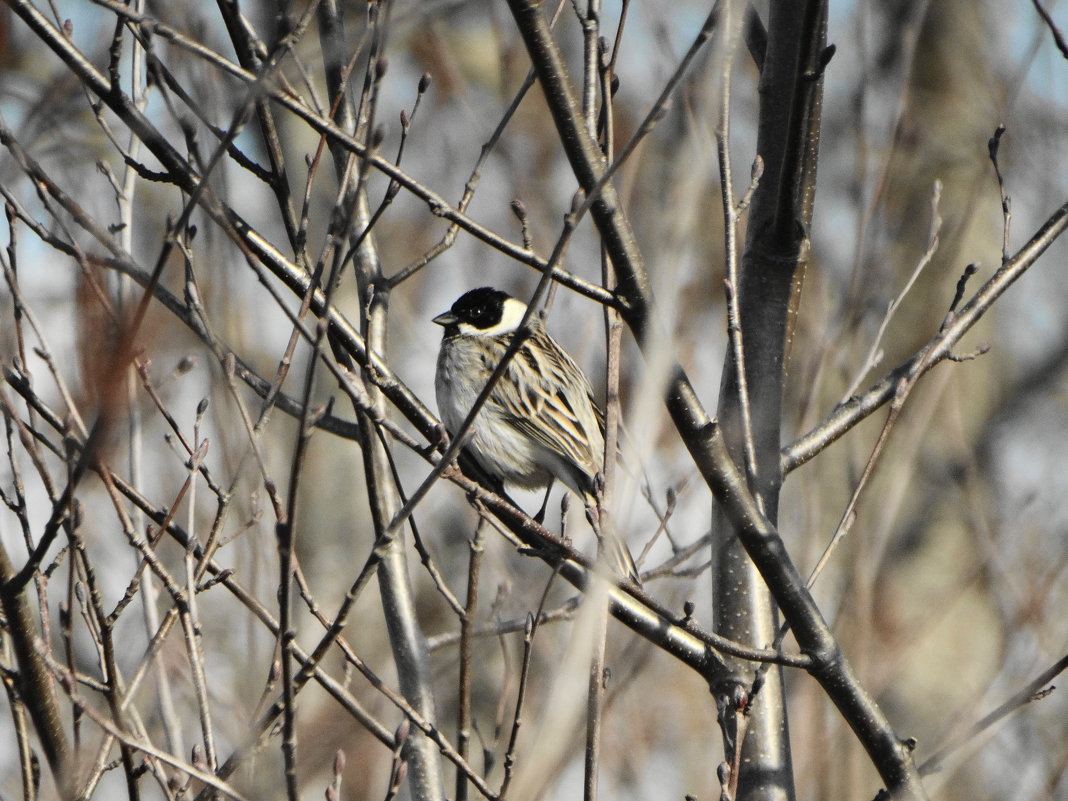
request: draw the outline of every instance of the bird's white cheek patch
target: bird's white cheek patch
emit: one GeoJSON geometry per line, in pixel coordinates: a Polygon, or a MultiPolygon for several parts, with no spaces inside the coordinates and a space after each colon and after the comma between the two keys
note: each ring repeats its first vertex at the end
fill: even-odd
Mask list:
{"type": "Polygon", "coordinates": [[[527,305],[513,298],[509,298],[504,301],[502,309],[502,316],[500,322],[490,328],[481,330],[471,329],[472,333],[488,337],[497,336],[514,332],[519,326],[527,310],[527,305]]]}

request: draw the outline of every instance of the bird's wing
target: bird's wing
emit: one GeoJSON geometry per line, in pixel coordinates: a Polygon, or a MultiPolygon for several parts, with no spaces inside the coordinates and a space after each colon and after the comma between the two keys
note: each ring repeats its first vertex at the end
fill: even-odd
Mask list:
{"type": "Polygon", "coordinates": [[[542,330],[536,330],[535,334],[522,346],[509,365],[506,380],[500,383],[507,391],[495,392],[493,400],[499,405],[504,419],[521,433],[571,462],[591,479],[600,471],[603,457],[603,418],[594,401],[588,380],[571,358],[542,330]]]}

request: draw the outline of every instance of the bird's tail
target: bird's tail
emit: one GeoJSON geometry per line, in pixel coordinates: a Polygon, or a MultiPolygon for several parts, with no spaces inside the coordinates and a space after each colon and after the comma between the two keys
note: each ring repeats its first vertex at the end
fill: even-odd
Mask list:
{"type": "Polygon", "coordinates": [[[606,560],[616,571],[620,576],[630,579],[640,587],[641,583],[639,571],[627,544],[621,539],[618,533],[606,518],[600,505],[595,498],[587,497],[587,516],[600,543],[605,555],[606,560]]]}
{"type": "Polygon", "coordinates": [[[620,539],[615,533],[611,532],[605,539],[605,544],[610,550],[610,557],[621,575],[631,579],[636,585],[641,586],[641,581],[639,571],[627,544],[620,539]]]}

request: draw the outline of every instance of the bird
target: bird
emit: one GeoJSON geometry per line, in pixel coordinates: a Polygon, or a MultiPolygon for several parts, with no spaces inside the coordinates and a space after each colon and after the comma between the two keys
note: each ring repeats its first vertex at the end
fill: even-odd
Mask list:
{"type": "MultiPolygon", "coordinates": [[[[603,480],[604,416],[595,401],[589,379],[563,348],[548,334],[541,319],[533,314],[528,322],[528,333],[473,421],[473,432],[464,447],[480,468],[496,482],[531,490],[548,489],[557,478],[591,509],[599,509],[599,481],[603,480]]],[[[490,287],[480,287],[463,293],[450,308],[432,319],[444,329],[436,366],[435,391],[441,419],[450,436],[455,436],[512,342],[527,312],[527,305],[506,292],[490,287]]],[[[638,571],[626,546],[613,536],[608,538],[622,574],[638,582],[638,571]]]]}

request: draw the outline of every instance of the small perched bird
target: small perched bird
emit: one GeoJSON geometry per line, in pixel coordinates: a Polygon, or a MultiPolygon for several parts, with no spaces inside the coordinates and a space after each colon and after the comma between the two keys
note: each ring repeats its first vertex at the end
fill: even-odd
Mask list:
{"type": "MultiPolygon", "coordinates": [[[[589,506],[597,508],[597,477],[603,469],[604,419],[594,400],[589,381],[570,356],[549,336],[540,320],[532,316],[527,337],[492,390],[474,422],[474,431],[466,448],[481,468],[494,479],[525,489],[547,488],[557,478],[589,506]]],[[[432,320],[445,328],[437,362],[435,388],[440,415],[449,435],[455,435],[508,348],[528,306],[503,291],[484,287],[466,292],[446,311],[432,320]]],[[[611,538],[623,573],[637,580],[637,571],[626,547],[611,538]]]]}

